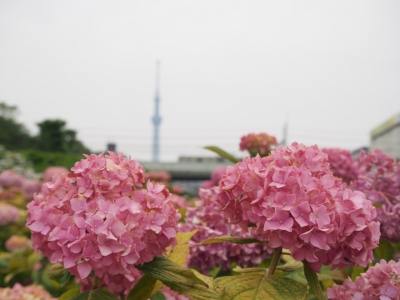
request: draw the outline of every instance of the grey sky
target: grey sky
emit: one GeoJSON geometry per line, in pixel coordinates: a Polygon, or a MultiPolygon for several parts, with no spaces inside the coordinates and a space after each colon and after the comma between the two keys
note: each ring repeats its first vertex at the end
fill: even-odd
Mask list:
{"type": "Polygon", "coordinates": [[[103,150],[108,141],[116,142],[119,150],[139,160],[151,160],[152,130],[151,118],[154,109],[155,71],[156,60],[161,59],[161,161],[176,160],[179,155],[213,155],[201,148],[206,145],[218,145],[239,156],[238,145],[241,136],[251,132],[267,132],[282,140],[284,122],[289,121],[288,140],[328,147],[342,147],[350,150],[369,144],[369,130],[400,111],[400,1],[183,1],[31,1],[1,0],[0,5],[0,101],[20,107],[19,121],[27,125],[32,134],[37,132],[36,123],[46,119],[60,118],[66,120],[69,128],[77,130],[80,139],[94,151],[103,150]]]}

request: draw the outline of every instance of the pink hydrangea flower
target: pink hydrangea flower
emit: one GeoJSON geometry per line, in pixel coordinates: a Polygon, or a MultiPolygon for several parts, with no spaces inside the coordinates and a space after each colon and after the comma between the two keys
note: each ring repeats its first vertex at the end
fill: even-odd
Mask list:
{"type": "Polygon", "coordinates": [[[393,158],[385,154],[380,149],[375,149],[367,154],[363,151],[358,158],[359,174],[358,178],[351,183],[351,188],[359,190],[365,193],[368,199],[369,199],[377,204],[377,220],[380,222],[382,237],[394,243],[400,242],[400,231],[397,229],[400,228],[400,163],[395,161],[393,158]]]}
{"type": "Polygon", "coordinates": [[[325,148],[320,150],[328,155],[328,158],[333,175],[342,179],[344,182],[349,183],[354,180],[358,177],[358,166],[352,155],[350,151],[344,149],[338,148],[325,148]]]}
{"type": "MultiPolygon", "coordinates": [[[[218,187],[214,187],[209,189],[200,189],[199,193],[201,198],[196,201],[196,206],[192,208],[188,208],[184,224],[179,224],[182,231],[188,232],[197,229],[198,231],[192,238],[191,243],[198,243],[208,238],[226,235],[243,238],[258,237],[245,231],[238,225],[230,224],[221,215],[221,208],[218,203],[216,198],[218,191],[218,187]]],[[[207,273],[215,267],[220,267],[225,270],[230,267],[231,261],[242,267],[249,267],[256,266],[271,255],[273,249],[259,244],[251,244],[239,245],[231,243],[218,243],[216,244],[202,245],[190,247],[190,259],[188,265],[200,269],[203,273],[207,273]]]]}
{"type": "Polygon", "coordinates": [[[57,174],[59,176],[65,173],[67,173],[69,172],[67,168],[60,166],[52,166],[47,168],[46,168],[43,173],[43,180],[44,182],[48,182],[52,180],[53,175],[57,174]]]}
{"type": "Polygon", "coordinates": [[[5,246],[7,250],[11,252],[19,250],[23,250],[31,246],[30,240],[27,237],[23,236],[19,236],[13,235],[6,241],[5,246]]]}
{"type": "Polygon", "coordinates": [[[22,187],[24,180],[24,176],[20,174],[13,170],[4,170],[4,171],[0,173],[0,186],[3,187],[7,188],[10,187],[22,187]]]}
{"type": "Polygon", "coordinates": [[[189,298],[176,292],[172,290],[167,286],[165,286],[162,288],[162,292],[164,295],[166,300],[189,300],[189,298]]]}
{"type": "Polygon", "coordinates": [[[263,156],[268,155],[268,154],[272,149],[274,147],[278,144],[276,138],[265,133],[261,133],[257,134],[252,133],[241,137],[240,146],[240,150],[244,151],[248,151],[251,155],[251,156],[255,156],[257,153],[261,156],[263,156]]]}
{"type": "Polygon", "coordinates": [[[18,221],[20,217],[19,209],[16,207],[12,205],[8,204],[1,204],[0,207],[0,225],[6,225],[18,222],[18,221]]]}
{"type": "Polygon", "coordinates": [[[395,262],[392,260],[388,262],[382,260],[374,266],[369,268],[366,273],[363,273],[353,281],[350,278],[345,280],[342,285],[338,285],[334,284],[333,287],[327,290],[328,299],[335,299],[339,300],[346,299],[374,300],[375,299],[386,300],[395,299],[400,300],[400,262],[395,262]]]}
{"type": "Polygon", "coordinates": [[[35,285],[23,286],[17,283],[11,288],[7,287],[8,288],[0,288],[0,299],[4,299],[4,300],[8,299],[10,300],[14,299],[23,300],[57,300],[54,298],[46,291],[41,286],[35,285]]]}
{"type": "Polygon", "coordinates": [[[340,179],[334,177],[329,167],[327,154],[319,150],[317,146],[307,147],[301,144],[294,143],[286,148],[280,147],[266,157],[245,158],[233,167],[228,167],[227,174],[220,180],[218,199],[222,207],[222,212],[232,223],[239,224],[245,231],[250,227],[256,226],[257,233],[261,234],[263,239],[273,248],[281,247],[289,249],[296,260],[301,261],[305,259],[314,270],[319,271],[322,265],[328,265],[332,264],[333,268],[341,268],[355,263],[365,267],[373,258],[372,250],[377,246],[380,237],[379,222],[374,221],[376,214],[376,210],[362,192],[345,189],[340,179]]]}
{"type": "Polygon", "coordinates": [[[90,289],[93,284],[90,274],[94,274],[100,278],[100,288],[104,286],[110,291],[117,294],[128,293],[140,277],[140,274],[134,265],[150,261],[156,256],[162,255],[166,248],[176,243],[177,222],[181,218],[172,205],[169,192],[164,185],[148,181],[145,189],[137,189],[144,183],[144,171],[142,166],[134,160],[109,152],[109,155],[90,155],[75,164],[71,173],[52,176],[52,181],[43,184],[42,193],[34,195],[34,200],[28,204],[28,216],[27,225],[32,233],[32,245],[36,251],[40,251],[53,263],[60,263],[81,281],[84,289],[90,289]]]}
{"type": "Polygon", "coordinates": [[[146,172],[145,175],[145,179],[148,180],[165,182],[169,181],[171,178],[171,174],[165,171],[153,171],[149,172],[146,172]]]}
{"type": "Polygon", "coordinates": [[[43,183],[37,180],[32,180],[26,179],[23,181],[22,188],[22,189],[24,193],[24,198],[28,200],[28,199],[31,200],[32,199],[34,194],[40,192],[42,184],[43,183]]]}
{"type": "Polygon", "coordinates": [[[218,167],[212,172],[211,177],[211,178],[203,183],[200,188],[204,188],[204,189],[213,187],[214,186],[218,186],[219,182],[226,171],[226,167],[218,167]]]}

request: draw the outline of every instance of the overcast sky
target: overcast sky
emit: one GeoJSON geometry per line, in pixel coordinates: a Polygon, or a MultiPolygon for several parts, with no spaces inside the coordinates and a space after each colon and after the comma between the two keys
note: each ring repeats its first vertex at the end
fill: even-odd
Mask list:
{"type": "Polygon", "coordinates": [[[400,113],[400,1],[265,1],[220,1],[150,1],[34,1],[0,0],[0,100],[19,107],[18,121],[24,123],[33,135],[37,132],[37,123],[46,119],[62,119],[67,121],[67,127],[76,130],[79,138],[94,151],[104,150],[108,141],[117,143],[117,149],[139,160],[151,160],[156,61],[161,60],[160,107],[162,119],[160,131],[160,157],[162,161],[174,161],[181,155],[213,155],[201,147],[208,145],[217,145],[237,155],[241,154],[238,147],[241,136],[251,132],[267,132],[282,140],[284,123],[288,121],[288,140],[328,147],[339,147],[351,150],[369,145],[369,131],[390,117],[400,113]]]}

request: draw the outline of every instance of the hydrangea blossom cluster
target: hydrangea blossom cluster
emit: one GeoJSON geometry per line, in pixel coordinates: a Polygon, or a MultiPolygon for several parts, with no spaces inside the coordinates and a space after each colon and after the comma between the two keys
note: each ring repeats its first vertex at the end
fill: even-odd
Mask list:
{"type": "Polygon", "coordinates": [[[53,175],[58,174],[56,175],[61,175],[69,172],[67,168],[60,166],[50,166],[45,169],[43,173],[43,180],[44,182],[48,182],[52,180],[53,175]]]}
{"type": "Polygon", "coordinates": [[[214,186],[218,186],[219,182],[226,171],[226,167],[218,167],[212,172],[211,177],[211,178],[203,183],[200,188],[210,188],[214,186]]]}
{"type": "Polygon", "coordinates": [[[20,217],[19,209],[16,207],[12,205],[8,204],[1,204],[0,207],[0,225],[6,225],[18,222],[18,221],[20,217]]]}
{"type": "Polygon", "coordinates": [[[331,288],[327,290],[328,299],[338,299],[336,300],[349,299],[371,300],[378,299],[384,300],[395,299],[400,300],[400,262],[388,261],[382,260],[374,266],[369,268],[366,273],[361,274],[361,276],[357,277],[354,282],[350,279],[346,279],[342,285],[335,285],[331,288]]]}
{"type": "Polygon", "coordinates": [[[344,182],[349,183],[354,180],[358,177],[358,166],[352,155],[350,151],[344,149],[338,148],[325,148],[320,150],[328,155],[328,158],[333,175],[342,179],[344,182]]]}
{"type": "Polygon", "coordinates": [[[101,279],[99,288],[106,286],[108,290],[116,294],[128,293],[140,276],[134,265],[150,261],[164,252],[167,247],[176,244],[177,223],[180,217],[170,202],[170,195],[164,185],[148,181],[145,189],[137,189],[144,183],[144,171],[142,166],[134,160],[109,152],[109,155],[90,155],[75,164],[71,173],[52,176],[52,181],[43,184],[42,193],[34,195],[34,200],[28,204],[28,216],[27,225],[32,233],[32,244],[35,250],[40,251],[53,263],[60,263],[81,281],[84,289],[92,288],[91,272],[101,279]]]}
{"type": "Polygon", "coordinates": [[[10,170],[4,170],[4,171],[0,173],[0,186],[3,187],[7,188],[8,187],[22,187],[24,181],[24,177],[20,174],[13,170],[9,169],[10,170]]]}
{"type": "Polygon", "coordinates": [[[172,290],[167,286],[164,286],[162,290],[162,292],[166,300],[189,300],[189,298],[176,292],[172,290]]]}
{"type": "Polygon", "coordinates": [[[240,150],[243,151],[247,151],[252,155],[250,156],[254,156],[258,153],[261,157],[262,156],[268,155],[268,154],[273,147],[277,145],[277,141],[276,138],[265,133],[261,133],[257,134],[252,133],[241,137],[240,146],[240,150]]]}
{"type": "Polygon", "coordinates": [[[397,229],[400,228],[400,163],[395,161],[393,158],[385,154],[380,149],[376,149],[366,154],[363,150],[358,158],[358,162],[360,173],[357,179],[351,183],[351,187],[365,193],[370,200],[379,204],[377,210],[377,220],[380,221],[382,237],[392,242],[396,243],[400,242],[400,231],[397,229]]]}
{"type": "Polygon", "coordinates": [[[17,283],[11,288],[0,288],[0,299],[4,299],[33,300],[57,300],[54,298],[46,291],[41,286],[35,285],[23,286],[17,283]]]}
{"type": "Polygon", "coordinates": [[[222,211],[231,222],[236,223],[245,229],[255,225],[258,233],[263,235],[263,240],[268,242],[270,247],[274,248],[281,247],[289,249],[296,260],[301,261],[305,259],[315,271],[319,271],[322,265],[331,265],[335,268],[340,268],[355,263],[365,267],[373,257],[372,251],[378,244],[380,235],[378,222],[374,221],[376,214],[376,210],[362,192],[345,189],[340,179],[334,177],[329,167],[327,154],[319,150],[317,146],[307,147],[301,144],[294,143],[286,148],[280,147],[266,157],[245,158],[233,167],[228,167],[227,173],[220,182],[218,200],[222,206],[222,211]]]}
{"type": "MultiPolygon", "coordinates": [[[[196,206],[192,208],[188,208],[185,221],[185,224],[179,224],[183,231],[191,231],[197,229],[198,231],[191,240],[192,243],[198,243],[208,238],[226,235],[243,238],[256,237],[244,231],[240,226],[233,224],[229,224],[221,215],[221,208],[216,200],[218,192],[218,187],[214,187],[209,189],[200,189],[199,193],[201,198],[196,201],[196,206]]],[[[189,265],[198,269],[207,274],[213,267],[220,267],[225,270],[230,267],[231,262],[236,262],[236,264],[242,267],[249,267],[256,266],[271,255],[272,249],[260,244],[251,244],[239,245],[231,243],[219,243],[215,244],[190,246],[190,256],[189,265]]]]}
{"type": "Polygon", "coordinates": [[[27,237],[23,236],[19,236],[13,235],[6,241],[5,246],[7,250],[11,252],[19,250],[23,250],[31,246],[30,240],[27,237]]]}
{"type": "Polygon", "coordinates": [[[28,199],[31,200],[32,199],[34,194],[40,192],[41,190],[42,182],[41,182],[37,180],[30,179],[26,179],[23,181],[22,188],[22,189],[24,193],[24,198],[28,200],[28,199]]]}

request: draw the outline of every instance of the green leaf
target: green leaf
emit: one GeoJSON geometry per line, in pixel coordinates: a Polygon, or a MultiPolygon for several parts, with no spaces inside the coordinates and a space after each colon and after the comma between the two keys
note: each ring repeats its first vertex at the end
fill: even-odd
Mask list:
{"type": "Polygon", "coordinates": [[[215,279],[215,284],[223,288],[223,294],[221,300],[239,299],[244,300],[259,300],[263,299],[280,300],[300,300],[306,298],[308,291],[307,287],[300,283],[285,277],[279,276],[269,276],[258,274],[248,274],[244,275],[220,277],[215,279]]]}
{"type": "Polygon", "coordinates": [[[157,293],[153,295],[150,299],[151,300],[166,300],[166,298],[162,292],[157,292],[157,293]]]}
{"type": "Polygon", "coordinates": [[[75,278],[74,276],[70,274],[68,270],[64,269],[64,267],[60,264],[53,264],[48,271],[48,274],[49,278],[59,283],[61,288],[63,288],[72,282],[75,278]]]}
{"type": "Polygon", "coordinates": [[[80,292],[80,287],[76,287],[78,288],[74,288],[67,291],[61,295],[58,299],[59,300],[67,300],[79,294],[80,292]]]}
{"type": "Polygon", "coordinates": [[[214,290],[214,286],[209,286],[211,281],[213,284],[213,279],[207,277],[207,279],[197,274],[193,270],[178,265],[165,257],[155,257],[152,261],[136,267],[142,272],[148,276],[161,281],[173,290],[188,297],[193,300],[210,300],[212,299],[219,300],[219,294],[214,290]]]}
{"type": "Polygon", "coordinates": [[[98,299],[105,300],[119,300],[117,296],[116,295],[104,290],[95,289],[95,290],[86,291],[75,296],[69,299],[72,300],[100,300],[98,299]]]}
{"type": "Polygon", "coordinates": [[[139,281],[137,283],[132,289],[128,295],[127,300],[148,300],[151,296],[155,285],[157,280],[146,275],[143,275],[139,281]]]}
{"type": "Polygon", "coordinates": [[[290,256],[286,255],[282,256],[282,261],[283,259],[286,263],[282,265],[278,265],[275,269],[280,270],[286,272],[291,272],[302,268],[303,267],[303,263],[299,261],[297,261],[290,256]]]}
{"type": "Polygon", "coordinates": [[[266,274],[267,270],[266,268],[257,267],[251,268],[241,268],[240,266],[236,266],[232,271],[243,274],[246,273],[259,274],[263,275],[266,274]]]}
{"type": "Polygon", "coordinates": [[[393,258],[394,250],[394,249],[391,243],[390,244],[387,240],[381,239],[377,248],[374,249],[375,255],[376,256],[381,259],[383,259],[387,261],[391,260],[393,258]]]}
{"type": "Polygon", "coordinates": [[[224,235],[226,236],[221,236],[217,237],[209,238],[205,240],[200,243],[194,245],[201,245],[218,243],[225,242],[229,242],[241,245],[244,244],[257,243],[261,244],[265,244],[265,243],[259,240],[252,238],[238,238],[230,236],[224,235]]]}
{"type": "Polygon", "coordinates": [[[182,266],[186,263],[190,252],[188,243],[194,234],[196,234],[198,230],[197,229],[190,232],[179,232],[177,235],[176,240],[177,238],[177,243],[175,247],[174,248],[168,247],[166,256],[172,261],[182,266]]]}
{"type": "Polygon", "coordinates": [[[237,163],[240,161],[232,155],[218,147],[214,146],[207,146],[203,148],[211,151],[217,154],[221,157],[226,159],[236,164],[237,163]]]}
{"type": "Polygon", "coordinates": [[[315,295],[318,300],[323,300],[324,298],[321,286],[319,282],[318,277],[315,271],[310,268],[307,261],[303,259],[304,269],[304,273],[310,287],[311,292],[315,295]]]}

